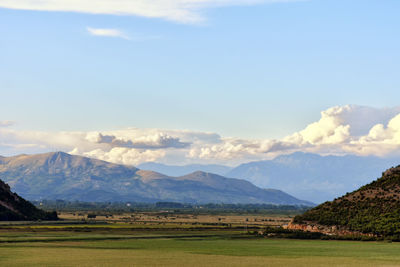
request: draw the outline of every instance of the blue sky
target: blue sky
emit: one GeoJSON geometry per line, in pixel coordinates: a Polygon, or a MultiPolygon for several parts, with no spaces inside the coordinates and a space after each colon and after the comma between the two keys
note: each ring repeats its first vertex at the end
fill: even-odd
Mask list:
{"type": "MultiPolygon", "coordinates": [[[[217,133],[222,136],[249,139],[279,139],[301,130],[321,117],[320,112],[334,106],[353,104],[378,108],[397,107],[400,94],[400,26],[400,2],[396,0],[316,0],[269,3],[269,1],[210,1],[203,6],[188,9],[188,14],[178,18],[163,14],[148,18],[146,9],[137,15],[90,14],[83,12],[36,11],[6,8],[0,8],[0,89],[1,95],[0,120],[15,121],[14,131],[101,131],[122,129],[128,127],[185,130],[217,133]],[[87,28],[119,31],[125,38],[91,35],[87,28]]],[[[0,0],[0,6],[7,7],[27,0],[0,0]]],[[[131,0],[132,5],[141,1],[131,0]]]]}

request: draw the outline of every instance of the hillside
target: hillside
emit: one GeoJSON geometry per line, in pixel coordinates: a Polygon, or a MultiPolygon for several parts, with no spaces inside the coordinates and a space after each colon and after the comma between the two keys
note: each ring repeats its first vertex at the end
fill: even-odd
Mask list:
{"type": "Polygon", "coordinates": [[[157,172],[165,174],[171,176],[181,176],[198,171],[208,172],[209,173],[214,173],[223,176],[231,170],[232,170],[232,167],[222,165],[210,164],[198,164],[180,165],[182,166],[176,165],[167,165],[159,163],[151,162],[147,162],[139,165],[137,167],[144,170],[148,170],[157,172]]]}
{"type": "Polygon", "coordinates": [[[192,202],[196,199],[209,199],[207,202],[220,203],[270,203],[279,204],[302,205],[313,205],[311,202],[301,201],[279,190],[269,189],[262,189],[255,186],[249,182],[244,180],[224,177],[215,174],[198,171],[187,175],[178,177],[166,177],[160,174],[158,176],[151,172],[152,180],[147,177],[148,173],[142,175],[144,182],[149,185],[160,190],[164,190],[164,194],[168,196],[170,200],[178,201],[183,195],[185,199],[182,202],[192,202]],[[171,192],[171,188],[176,189],[171,192]],[[176,195],[177,190],[179,194],[176,195]]]}
{"type": "Polygon", "coordinates": [[[57,213],[52,213],[46,212],[38,209],[33,205],[31,203],[20,197],[16,194],[11,192],[10,187],[2,181],[0,179],[0,221],[30,220],[57,220],[57,213]]]}
{"type": "Polygon", "coordinates": [[[198,172],[178,177],[173,177],[150,171],[140,170],[134,167],[115,164],[79,156],[76,156],[61,152],[34,155],[23,155],[0,159],[0,177],[10,184],[13,189],[24,197],[31,200],[48,199],[57,199],[87,201],[126,201],[145,202],[168,201],[195,203],[257,203],[295,205],[313,205],[310,202],[299,200],[279,190],[267,190],[259,188],[247,181],[224,177],[214,174],[202,172],[198,172]]]}
{"type": "Polygon", "coordinates": [[[292,154],[279,156],[274,159],[270,160],[250,162],[237,167],[225,174],[225,176],[243,179],[247,180],[259,187],[268,188],[277,188],[302,199],[307,199],[317,203],[321,203],[333,199],[358,188],[363,185],[372,181],[371,177],[379,177],[382,171],[398,164],[398,159],[371,157],[364,157],[351,155],[343,156],[322,156],[315,154],[298,152],[292,154]]]}
{"type": "Polygon", "coordinates": [[[354,191],[332,201],[324,203],[312,209],[301,215],[294,217],[293,224],[333,226],[351,231],[375,234],[381,236],[396,236],[400,239],[400,166],[390,169],[383,173],[381,178],[354,191]]]}

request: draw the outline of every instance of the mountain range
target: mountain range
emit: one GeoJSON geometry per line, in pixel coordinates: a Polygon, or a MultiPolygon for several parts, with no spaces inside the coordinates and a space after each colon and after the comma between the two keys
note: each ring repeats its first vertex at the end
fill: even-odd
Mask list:
{"type": "MultiPolygon", "coordinates": [[[[301,199],[306,199],[317,203],[321,203],[339,196],[354,190],[364,184],[371,182],[374,177],[379,177],[382,170],[387,169],[400,163],[400,159],[394,158],[365,157],[352,155],[340,156],[322,156],[317,154],[297,152],[292,154],[279,156],[271,160],[257,161],[242,164],[234,168],[218,165],[196,165],[197,170],[205,170],[211,167],[221,171],[218,174],[228,177],[244,179],[261,188],[275,188],[286,192],[301,199]]],[[[143,169],[156,171],[162,169],[166,173],[170,172],[184,174],[187,168],[194,165],[182,166],[170,166],[151,163],[140,165],[143,169]]]]}
{"type": "Polygon", "coordinates": [[[236,178],[240,177],[247,180],[260,187],[267,187],[280,189],[302,199],[306,199],[317,203],[321,203],[352,191],[380,176],[382,171],[391,167],[396,166],[400,163],[400,159],[392,158],[366,157],[353,155],[337,156],[323,156],[316,154],[298,152],[293,154],[279,156],[272,160],[252,162],[238,166],[225,175],[236,178]]]}
{"type": "Polygon", "coordinates": [[[30,200],[49,199],[77,200],[82,201],[127,201],[146,202],[169,201],[191,203],[260,203],[294,205],[314,205],[310,202],[300,200],[279,190],[260,188],[245,180],[224,177],[216,174],[198,171],[182,176],[174,177],[151,171],[141,170],[135,167],[115,164],[99,160],[69,154],[61,152],[32,155],[22,155],[11,157],[0,157],[0,178],[8,183],[12,189],[22,196],[30,200]]]}

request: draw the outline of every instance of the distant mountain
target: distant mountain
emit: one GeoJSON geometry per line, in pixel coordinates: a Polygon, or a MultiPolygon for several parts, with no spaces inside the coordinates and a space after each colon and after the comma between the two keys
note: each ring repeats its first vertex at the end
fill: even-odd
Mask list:
{"type": "Polygon", "coordinates": [[[214,174],[202,172],[195,172],[181,177],[173,177],[151,171],[140,170],[134,167],[126,166],[69,154],[61,152],[33,155],[23,155],[5,158],[0,158],[0,177],[9,183],[14,190],[23,196],[31,200],[48,199],[56,199],[90,201],[128,201],[145,202],[168,201],[195,203],[262,203],[300,205],[313,205],[310,202],[299,200],[279,190],[258,188],[249,182],[239,179],[227,178],[214,174]]]}
{"type": "Polygon", "coordinates": [[[241,179],[226,178],[215,174],[198,171],[181,177],[166,177],[162,175],[158,178],[154,173],[150,173],[151,178],[148,177],[149,173],[141,173],[145,171],[139,171],[143,181],[154,188],[165,191],[162,195],[167,196],[168,200],[184,202],[231,203],[265,203],[282,204],[305,205],[309,206],[314,204],[306,201],[301,201],[279,190],[269,189],[262,189],[255,186],[249,182],[241,179]]]}
{"type": "Polygon", "coordinates": [[[0,221],[30,220],[57,220],[57,214],[43,211],[37,208],[29,202],[22,198],[16,194],[11,192],[10,187],[2,181],[0,179],[0,221]]]}
{"type": "Polygon", "coordinates": [[[302,225],[316,228],[317,224],[319,229],[324,229],[322,226],[327,226],[325,229],[337,229],[360,232],[361,233],[368,233],[380,236],[391,236],[400,241],[400,165],[396,168],[392,168],[383,173],[381,178],[354,191],[332,201],[324,203],[294,218],[294,222],[289,227],[292,229],[300,229],[302,225]]]}
{"type": "Polygon", "coordinates": [[[148,170],[157,172],[165,174],[171,176],[181,176],[198,171],[213,173],[224,176],[224,175],[234,168],[222,165],[209,164],[209,165],[204,164],[200,164],[180,165],[182,166],[176,165],[167,165],[159,163],[148,162],[138,165],[137,167],[144,170],[148,170]]]}
{"type": "Polygon", "coordinates": [[[272,160],[253,162],[240,165],[227,173],[225,176],[245,179],[260,187],[277,188],[302,199],[307,199],[317,203],[320,203],[336,197],[353,190],[371,181],[371,177],[379,177],[382,170],[387,169],[400,163],[399,159],[384,159],[376,157],[342,156],[322,156],[315,154],[297,152],[293,154],[280,156],[272,160]]]}

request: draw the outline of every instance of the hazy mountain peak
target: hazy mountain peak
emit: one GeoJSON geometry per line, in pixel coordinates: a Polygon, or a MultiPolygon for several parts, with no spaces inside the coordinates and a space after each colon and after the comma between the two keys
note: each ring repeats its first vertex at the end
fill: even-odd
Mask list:
{"type": "Polygon", "coordinates": [[[196,171],[186,175],[180,177],[200,177],[198,178],[207,177],[213,176],[217,177],[221,177],[220,175],[214,174],[207,172],[202,171],[198,170],[200,171],[196,171]]]}
{"type": "Polygon", "coordinates": [[[159,163],[151,162],[147,162],[142,164],[138,165],[138,168],[148,170],[154,171],[165,174],[171,176],[183,176],[192,173],[196,171],[203,171],[217,174],[224,175],[233,168],[224,165],[210,164],[199,164],[177,165],[167,165],[159,163]]]}
{"type": "Polygon", "coordinates": [[[159,179],[164,179],[173,178],[168,176],[157,172],[145,170],[139,170],[135,173],[139,176],[140,176],[143,181],[146,182],[159,179]]]}
{"type": "Polygon", "coordinates": [[[203,182],[212,181],[217,182],[215,181],[228,180],[230,181],[237,180],[239,179],[231,178],[227,178],[220,175],[202,171],[196,171],[194,172],[183,176],[177,177],[177,179],[184,180],[203,181],[203,182]]]}
{"type": "Polygon", "coordinates": [[[303,199],[308,199],[320,203],[338,196],[346,192],[352,191],[363,184],[370,182],[372,177],[378,177],[382,170],[398,164],[400,160],[395,158],[380,158],[372,156],[365,157],[353,155],[336,156],[332,155],[326,156],[322,156],[318,154],[298,152],[291,154],[278,156],[274,159],[270,160],[251,162],[240,165],[226,174],[225,176],[245,179],[263,188],[277,188],[303,199]]]}

